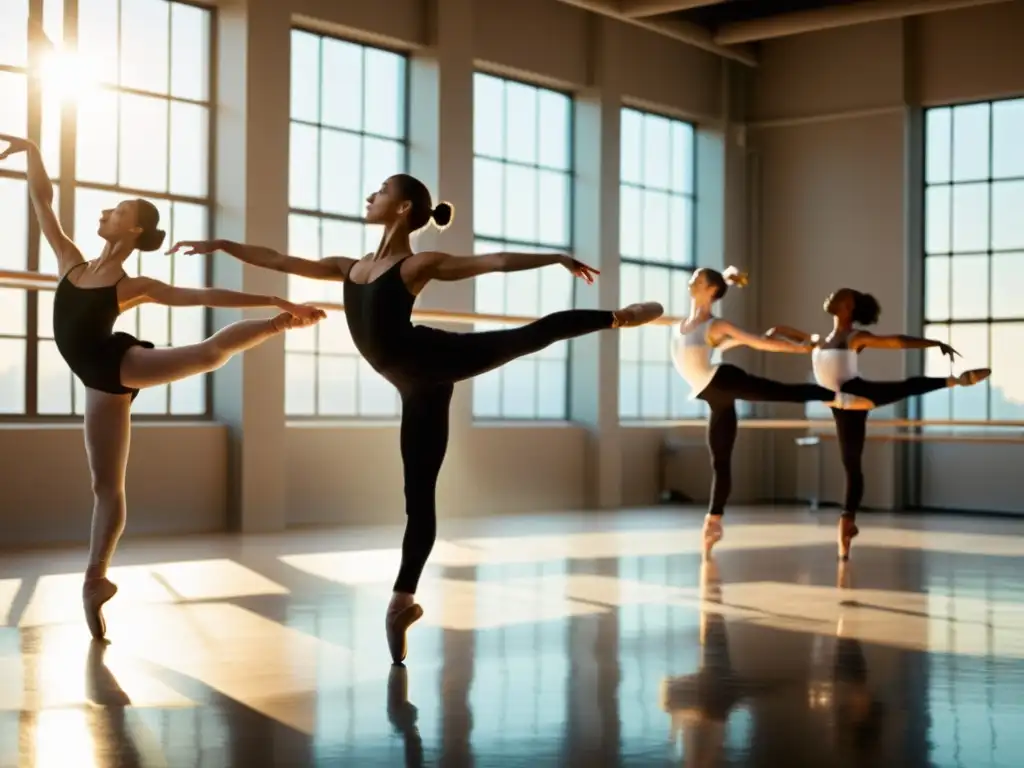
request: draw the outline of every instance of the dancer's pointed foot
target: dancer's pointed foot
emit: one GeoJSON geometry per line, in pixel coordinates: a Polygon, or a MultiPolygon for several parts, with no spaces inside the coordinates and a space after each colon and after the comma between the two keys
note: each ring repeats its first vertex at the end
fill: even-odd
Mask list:
{"type": "Polygon", "coordinates": [[[659,318],[664,314],[664,306],[657,302],[643,302],[629,305],[614,312],[613,328],[620,328],[641,326],[659,318]]]}
{"type": "Polygon", "coordinates": [[[985,380],[991,376],[992,370],[989,368],[980,368],[962,372],[957,378],[957,382],[959,386],[972,386],[985,380]]]}
{"type": "Polygon", "coordinates": [[[414,603],[394,610],[389,609],[386,618],[386,631],[388,646],[394,663],[398,664],[404,661],[407,655],[407,632],[410,626],[422,617],[423,609],[419,604],[414,603]]]}
{"type": "Polygon", "coordinates": [[[712,515],[708,514],[705,518],[702,535],[703,537],[703,554],[705,559],[709,558],[713,547],[723,538],[724,534],[720,515],[712,515]]]}
{"type": "Polygon", "coordinates": [[[838,554],[839,559],[842,563],[848,561],[853,538],[859,534],[859,530],[852,518],[842,516],[839,521],[837,534],[838,554]]]}
{"type": "Polygon", "coordinates": [[[118,587],[105,577],[89,578],[84,582],[82,595],[85,617],[92,637],[97,640],[104,640],[106,632],[106,627],[102,609],[104,604],[110,600],[118,591],[118,587]]]}

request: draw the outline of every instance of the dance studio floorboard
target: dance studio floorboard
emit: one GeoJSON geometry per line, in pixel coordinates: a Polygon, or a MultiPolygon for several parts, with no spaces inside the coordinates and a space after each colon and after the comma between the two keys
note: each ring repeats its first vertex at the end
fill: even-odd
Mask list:
{"type": "Polygon", "coordinates": [[[726,535],[712,564],[701,566],[698,509],[639,510],[597,515],[564,514],[445,523],[419,598],[427,614],[412,631],[406,668],[392,667],[383,640],[383,612],[398,559],[399,529],[299,532],[273,536],[183,538],[128,544],[111,576],[122,588],[107,612],[111,645],[91,645],[79,610],[81,549],[0,556],[0,766],[31,768],[337,766],[762,766],[774,768],[865,766],[1020,767],[1024,751],[1024,520],[864,514],[850,565],[839,568],[834,551],[835,514],[768,508],[729,511],[726,535]]]}

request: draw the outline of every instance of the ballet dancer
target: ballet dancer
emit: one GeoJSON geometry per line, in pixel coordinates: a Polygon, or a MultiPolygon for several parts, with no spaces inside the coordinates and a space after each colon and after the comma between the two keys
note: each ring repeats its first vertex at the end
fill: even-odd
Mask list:
{"type": "Polygon", "coordinates": [[[171,251],[208,254],[220,249],[249,264],[313,279],[343,281],[347,323],[356,347],[374,369],[397,388],[402,402],[400,445],[404,471],[407,522],[402,547],[402,561],[385,621],[389,648],[395,663],[400,663],[407,654],[406,630],[424,613],[414,599],[418,583],[436,538],[436,484],[448,444],[449,412],[454,383],[475,377],[558,342],[602,330],[641,326],[663,315],[663,306],[654,302],[633,304],[615,311],[575,310],[556,312],[520,328],[476,333],[455,333],[410,323],[416,297],[431,280],[456,281],[496,272],[512,272],[559,264],[590,284],[599,272],[566,254],[504,253],[458,257],[439,251],[412,252],[409,236],[433,222],[440,230],[450,225],[454,207],[442,201],[434,208],[427,186],[407,173],[389,177],[367,200],[365,222],[385,226],[377,251],[360,259],[334,256],[315,261],[282,254],[267,248],[224,241],[184,242],[175,244],[171,251]]]}
{"type": "Polygon", "coordinates": [[[823,306],[824,311],[833,317],[833,330],[825,339],[788,326],[779,326],[768,330],[766,336],[812,345],[812,368],[818,383],[838,394],[831,407],[846,480],[845,498],[837,532],[838,557],[843,561],[848,560],[852,541],[859,533],[855,518],[865,492],[862,459],[865,443],[868,411],[912,397],[955,386],[974,386],[992,375],[989,368],[968,370],[955,377],[929,377],[917,376],[897,381],[869,381],[860,377],[858,371],[858,354],[866,349],[899,350],[937,348],[952,361],[959,353],[945,342],[904,335],[875,335],[863,328],[877,323],[882,310],[874,296],[845,287],[827,296],[823,306]]]}
{"type": "Polygon", "coordinates": [[[54,339],[65,362],[86,387],[84,433],[94,498],[89,559],[82,592],[86,620],[94,638],[103,639],[106,629],[101,607],[117,593],[117,587],[107,579],[107,569],[126,522],[125,482],[130,440],[130,406],[141,388],[157,386],[218,369],[233,356],[291,328],[313,324],[326,315],[321,309],[293,304],[277,297],[252,295],[214,288],[199,289],[175,287],[147,277],[129,277],[122,264],[135,250],[154,251],[161,247],[166,233],[159,229],[159,213],[152,203],[141,199],[127,200],[100,214],[98,234],[106,242],[98,258],[88,261],[63,230],[52,208],[53,188],[37,146],[26,139],[0,134],[0,140],[9,145],[0,155],[0,160],[22,151],[27,157],[27,180],[33,208],[41,230],[57,258],[60,279],[55,292],[53,315],[54,339]],[[119,314],[146,303],[176,306],[243,307],[276,307],[283,312],[272,319],[246,320],[229,325],[201,343],[174,348],[159,349],[126,333],[112,331],[119,314]]]}
{"type": "Polygon", "coordinates": [[[735,406],[737,400],[756,402],[833,402],[836,393],[821,386],[807,383],[787,384],[750,374],[733,364],[712,364],[712,353],[716,348],[721,351],[740,346],[747,346],[761,351],[808,354],[811,350],[810,344],[751,334],[712,314],[713,304],[725,296],[729,285],[746,285],[747,276],[732,266],[721,272],[704,267],[695,271],[689,283],[691,310],[672,339],[672,355],[675,368],[692,389],[691,397],[705,401],[711,407],[706,434],[713,472],[711,499],[703,530],[705,556],[723,536],[722,518],[731,489],[731,460],[738,429],[738,421],[735,406]]]}

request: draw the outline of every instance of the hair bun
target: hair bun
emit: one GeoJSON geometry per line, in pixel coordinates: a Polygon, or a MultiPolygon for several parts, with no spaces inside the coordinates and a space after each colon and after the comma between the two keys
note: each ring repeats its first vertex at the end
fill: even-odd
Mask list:
{"type": "Polygon", "coordinates": [[[443,229],[450,225],[454,215],[454,208],[450,203],[442,201],[437,204],[433,209],[431,213],[431,218],[435,224],[439,229],[443,229]]]}
{"type": "Polygon", "coordinates": [[[727,283],[740,287],[746,287],[749,282],[749,274],[733,266],[729,266],[724,270],[722,274],[727,283]]]}

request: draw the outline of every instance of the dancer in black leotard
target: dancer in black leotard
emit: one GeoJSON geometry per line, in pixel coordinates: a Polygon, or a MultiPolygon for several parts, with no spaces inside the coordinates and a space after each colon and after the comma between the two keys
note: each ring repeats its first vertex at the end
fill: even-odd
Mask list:
{"type": "Polygon", "coordinates": [[[454,383],[477,376],[556,342],[605,329],[639,326],[663,315],[663,306],[654,302],[632,305],[616,311],[578,310],[556,312],[520,328],[480,333],[454,333],[412,324],[410,318],[415,298],[431,280],[455,281],[495,272],[512,272],[558,264],[591,283],[598,271],[564,254],[499,253],[467,257],[432,251],[413,253],[408,238],[432,221],[442,228],[449,224],[454,210],[445,202],[433,208],[430,195],[423,183],[405,173],[390,177],[368,199],[365,221],[386,227],[377,252],[359,259],[331,257],[316,261],[282,255],[270,249],[222,241],[178,243],[171,252],[185,247],[188,253],[209,253],[220,249],[247,263],[314,279],[343,281],[347,323],[356,346],[369,363],[398,389],[402,400],[401,448],[404,470],[407,523],[402,549],[402,560],[386,622],[390,650],[396,663],[406,656],[406,629],[423,614],[413,597],[436,536],[435,490],[448,443],[449,409],[454,383]]]}
{"type": "Polygon", "coordinates": [[[130,440],[130,406],[140,388],[162,385],[221,367],[232,355],[254,346],[287,329],[313,323],[325,316],[322,310],[294,304],[274,297],[250,295],[226,290],[179,288],[146,277],[128,277],[122,263],[137,249],[150,252],[159,248],[164,238],[156,208],[146,200],[129,200],[101,213],[98,234],[107,242],[98,258],[87,262],[73,241],[64,233],[52,208],[53,189],[37,147],[28,140],[0,134],[0,141],[9,143],[0,160],[20,151],[27,154],[29,191],[40,228],[57,257],[60,276],[54,299],[53,322],[55,343],[70,368],[86,387],[84,430],[94,496],[94,506],[89,561],[83,588],[83,604],[91,633],[101,639],[106,632],[101,607],[116,593],[117,587],[106,578],[107,568],[126,522],[125,480],[130,440]],[[149,302],[169,306],[276,307],[284,311],[274,319],[241,321],[228,326],[200,344],[163,349],[112,329],[120,313],[149,302]]]}
{"type": "Polygon", "coordinates": [[[763,402],[833,402],[835,393],[814,384],[786,384],[749,374],[736,366],[728,364],[713,364],[711,358],[714,348],[722,351],[739,345],[764,351],[808,354],[811,345],[753,335],[712,314],[713,304],[724,296],[729,284],[744,285],[747,277],[731,267],[723,273],[707,268],[699,268],[690,280],[691,310],[673,338],[672,356],[676,369],[691,387],[693,397],[704,400],[710,407],[707,436],[713,471],[711,498],[703,533],[705,555],[723,536],[722,519],[725,505],[731,492],[731,460],[738,429],[738,421],[735,406],[736,400],[763,402]]]}
{"type": "Polygon", "coordinates": [[[787,338],[799,343],[813,345],[812,366],[818,383],[839,394],[832,408],[846,481],[845,499],[837,533],[838,557],[847,561],[852,540],[859,532],[856,523],[856,514],[863,496],[864,484],[862,466],[868,411],[912,397],[955,386],[972,386],[987,379],[992,372],[988,368],[969,370],[955,377],[930,377],[916,376],[896,381],[868,381],[858,375],[858,355],[865,349],[907,350],[936,347],[952,360],[960,353],[941,341],[903,335],[877,336],[858,327],[876,324],[882,310],[873,296],[848,288],[843,288],[828,296],[823,305],[825,312],[833,316],[833,331],[823,339],[786,325],[768,330],[767,335],[774,338],[787,338]]]}

